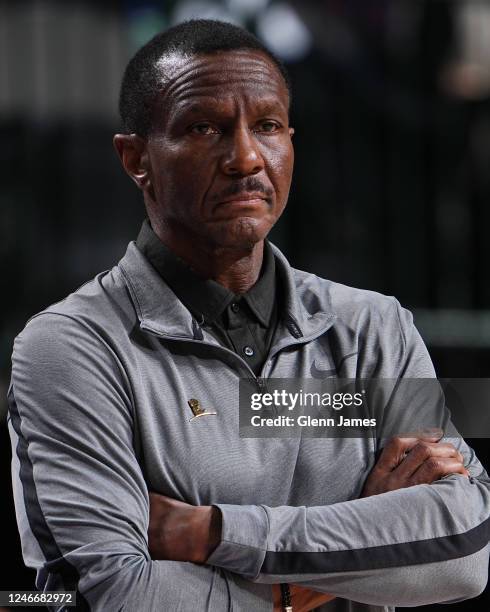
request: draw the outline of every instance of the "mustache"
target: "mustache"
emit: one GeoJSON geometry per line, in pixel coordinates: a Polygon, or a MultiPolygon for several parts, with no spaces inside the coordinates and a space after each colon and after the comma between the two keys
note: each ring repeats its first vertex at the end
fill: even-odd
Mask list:
{"type": "Polygon", "coordinates": [[[258,192],[263,194],[268,198],[273,195],[273,189],[264,185],[260,180],[254,177],[247,177],[229,185],[228,187],[214,197],[213,196],[213,201],[218,202],[228,197],[231,197],[238,194],[250,192],[251,193],[258,192]]]}

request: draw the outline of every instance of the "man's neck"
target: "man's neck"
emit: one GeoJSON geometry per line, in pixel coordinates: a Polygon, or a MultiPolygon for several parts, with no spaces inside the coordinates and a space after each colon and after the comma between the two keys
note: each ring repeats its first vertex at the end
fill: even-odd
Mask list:
{"type": "Polygon", "coordinates": [[[264,240],[254,244],[251,248],[241,249],[230,247],[220,247],[204,246],[197,241],[181,240],[173,239],[163,232],[159,232],[157,227],[153,229],[159,238],[170,250],[184,261],[195,273],[204,278],[213,280],[225,287],[230,291],[236,294],[244,294],[255,284],[259,277],[263,260],[264,240]]]}

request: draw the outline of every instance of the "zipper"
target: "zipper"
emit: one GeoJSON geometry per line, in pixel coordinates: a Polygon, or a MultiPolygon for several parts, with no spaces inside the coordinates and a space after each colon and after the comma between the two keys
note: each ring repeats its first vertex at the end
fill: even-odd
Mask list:
{"type": "Polygon", "coordinates": [[[285,339],[279,342],[274,346],[273,346],[263,367],[261,373],[261,377],[267,378],[266,373],[266,368],[271,362],[273,357],[285,348],[296,345],[305,344],[315,339],[327,331],[332,325],[335,319],[335,315],[329,315],[325,318],[329,325],[324,326],[321,330],[309,336],[302,336],[292,341],[285,339]]]}

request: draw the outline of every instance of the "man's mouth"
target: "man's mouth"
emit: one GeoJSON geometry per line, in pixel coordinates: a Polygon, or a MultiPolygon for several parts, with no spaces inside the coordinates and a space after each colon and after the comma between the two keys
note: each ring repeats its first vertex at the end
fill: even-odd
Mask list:
{"type": "Polygon", "coordinates": [[[230,196],[220,201],[219,204],[231,204],[229,203],[237,204],[241,203],[246,204],[261,203],[259,202],[268,201],[268,199],[266,195],[262,193],[254,193],[244,192],[230,196]]]}
{"type": "Polygon", "coordinates": [[[227,218],[233,218],[242,216],[257,217],[262,217],[267,211],[270,201],[269,197],[262,193],[250,193],[241,193],[226,197],[225,199],[218,201],[214,208],[214,214],[215,220],[223,220],[227,218]]]}

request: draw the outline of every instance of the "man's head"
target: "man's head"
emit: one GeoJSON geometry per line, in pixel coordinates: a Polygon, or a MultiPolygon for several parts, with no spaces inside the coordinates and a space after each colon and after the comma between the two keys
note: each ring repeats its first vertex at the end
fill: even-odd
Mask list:
{"type": "Polygon", "coordinates": [[[182,244],[189,248],[251,248],[264,238],[284,209],[289,191],[293,166],[292,131],[288,126],[289,85],[284,67],[253,35],[236,26],[216,21],[198,20],[181,24],[155,37],[136,54],[127,67],[121,88],[120,107],[124,133],[115,136],[115,145],[126,170],[143,192],[148,214],[155,230],[162,240],[182,254],[182,244]]]}

